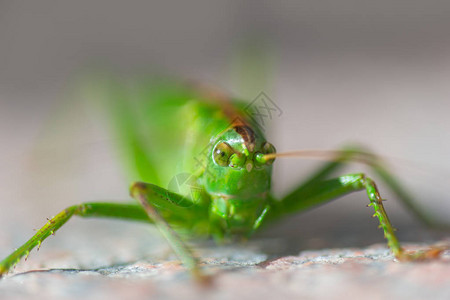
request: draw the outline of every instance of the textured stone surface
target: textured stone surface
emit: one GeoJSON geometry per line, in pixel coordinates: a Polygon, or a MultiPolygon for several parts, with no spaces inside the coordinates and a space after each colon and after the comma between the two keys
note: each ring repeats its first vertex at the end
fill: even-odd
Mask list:
{"type": "MultiPolygon", "coordinates": [[[[202,264],[205,271],[213,276],[213,284],[207,288],[197,285],[174,257],[165,250],[153,259],[145,259],[124,263],[92,268],[86,267],[58,268],[34,270],[40,263],[21,264],[20,268],[0,281],[0,293],[3,299],[21,299],[25,296],[35,298],[53,298],[78,299],[82,297],[94,298],[123,299],[159,297],[191,299],[208,296],[213,299],[228,299],[232,297],[238,297],[246,299],[263,299],[269,297],[278,297],[296,299],[345,299],[349,297],[357,299],[450,299],[450,252],[448,251],[438,260],[420,263],[401,263],[396,261],[383,245],[379,244],[365,248],[326,249],[315,251],[302,251],[297,255],[285,256],[267,255],[259,250],[260,245],[251,244],[248,246],[212,247],[199,247],[197,254],[202,257],[202,264]],[[25,265],[28,271],[22,272],[25,265]]],[[[46,264],[63,266],[77,264],[69,254],[48,253],[40,259],[49,259],[46,264]]],[[[408,244],[407,249],[417,249],[424,246],[408,244]]],[[[262,241],[269,244],[277,241],[262,241]]]]}

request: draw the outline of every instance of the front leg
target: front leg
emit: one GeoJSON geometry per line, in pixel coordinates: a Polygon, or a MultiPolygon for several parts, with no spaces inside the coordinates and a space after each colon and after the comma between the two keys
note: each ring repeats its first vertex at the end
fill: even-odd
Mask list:
{"type": "Polygon", "coordinates": [[[150,220],[143,209],[135,203],[126,204],[118,203],[99,203],[93,202],[91,203],[85,203],[71,206],[65,209],[52,218],[48,219],[47,223],[32,236],[27,242],[10,254],[10,255],[0,262],[0,277],[7,273],[23,256],[27,257],[32,249],[36,247],[40,247],[43,241],[48,237],[53,234],[61,227],[73,216],[77,216],[87,218],[94,217],[109,218],[113,218],[125,220],[140,221],[152,223],[152,220],[150,220]]]}
{"type": "Polygon", "coordinates": [[[363,174],[350,174],[333,179],[324,181],[315,181],[300,187],[287,196],[279,202],[274,202],[273,207],[268,217],[269,220],[278,218],[285,214],[304,211],[312,207],[332,200],[352,192],[363,190],[365,189],[369,198],[370,202],[369,206],[373,207],[375,211],[374,215],[378,218],[381,228],[382,228],[389,247],[398,260],[418,260],[437,257],[445,249],[439,249],[435,248],[422,252],[408,253],[403,250],[395,234],[395,230],[392,225],[383,206],[382,199],[374,181],[363,174]]]}
{"type": "Polygon", "coordinates": [[[149,217],[155,224],[161,233],[166,239],[174,251],[183,263],[185,267],[189,269],[192,275],[201,282],[207,282],[208,278],[202,274],[199,268],[197,259],[193,254],[191,250],[187,245],[167,222],[160,212],[155,206],[159,204],[161,209],[165,210],[170,213],[166,218],[173,218],[175,213],[178,211],[185,215],[185,222],[184,226],[188,228],[202,219],[206,219],[204,207],[195,205],[187,199],[182,196],[152,184],[141,182],[135,182],[130,189],[131,196],[137,200],[149,217]],[[184,207],[179,205],[183,203],[184,207]]]}
{"type": "MultiPolygon", "coordinates": [[[[125,203],[91,202],[70,206],[48,220],[46,224],[40,229],[25,243],[0,262],[0,277],[7,273],[21,258],[28,255],[33,248],[39,247],[44,240],[55,232],[74,216],[86,218],[106,218],[153,223],[159,227],[161,222],[162,217],[149,213],[148,207],[143,207],[142,202],[145,200],[148,204],[157,206],[163,216],[167,218],[173,224],[179,227],[190,229],[196,224],[208,218],[207,209],[202,206],[194,204],[187,199],[164,189],[150,184],[135,184],[132,190],[133,194],[139,198],[140,205],[136,203],[125,203]]],[[[192,267],[193,260],[185,262],[191,258],[182,258],[183,262],[191,269],[196,268],[196,264],[192,267]]],[[[172,237],[173,241],[177,239],[172,237]]]]}

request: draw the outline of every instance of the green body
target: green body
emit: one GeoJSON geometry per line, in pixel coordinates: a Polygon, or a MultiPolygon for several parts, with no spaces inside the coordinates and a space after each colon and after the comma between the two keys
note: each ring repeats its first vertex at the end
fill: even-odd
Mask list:
{"type": "Polygon", "coordinates": [[[272,166],[268,164],[259,165],[254,159],[255,153],[265,152],[262,148],[266,141],[264,135],[250,117],[248,104],[231,99],[209,98],[206,92],[167,82],[158,82],[139,85],[125,86],[105,89],[114,93],[105,97],[106,105],[112,109],[112,122],[116,127],[118,146],[122,153],[124,164],[128,170],[130,182],[138,181],[151,183],[183,195],[189,200],[196,204],[209,208],[209,220],[200,226],[202,234],[213,234],[216,239],[221,239],[225,236],[241,235],[248,236],[255,228],[256,222],[269,203],[272,166]],[[212,152],[215,146],[224,140],[234,149],[242,155],[241,159],[245,160],[245,166],[232,168],[219,166],[214,161],[212,152]],[[240,124],[244,123],[252,129],[255,149],[246,149],[243,137],[232,128],[236,123],[240,124]],[[172,184],[178,179],[190,175],[185,184],[172,184]],[[135,136],[129,133],[134,132],[135,136]]]}
{"type": "Polygon", "coordinates": [[[202,278],[198,262],[179,234],[194,236],[212,236],[218,240],[249,236],[263,224],[280,218],[288,214],[297,213],[356,191],[365,190],[391,250],[398,259],[409,260],[432,258],[438,256],[443,249],[432,249],[423,252],[407,253],[401,248],[383,205],[381,196],[373,180],[362,174],[350,174],[329,179],[331,175],[347,162],[357,160],[368,164],[418,217],[432,225],[432,219],[415,208],[410,196],[382,165],[375,155],[356,149],[347,149],[340,151],[341,155],[320,168],[294,190],[278,201],[270,195],[272,160],[263,155],[274,153],[275,149],[246,114],[248,107],[244,104],[204,90],[176,84],[172,82],[131,82],[127,83],[107,81],[102,83],[97,82],[89,94],[93,98],[102,100],[102,108],[108,111],[113,125],[116,140],[132,184],[130,194],[138,202],[128,203],[88,202],[68,207],[52,218],[24,244],[0,262],[0,276],[8,272],[19,260],[62,226],[73,216],[110,218],[146,222],[155,224],[185,265],[196,278],[202,278]]]}

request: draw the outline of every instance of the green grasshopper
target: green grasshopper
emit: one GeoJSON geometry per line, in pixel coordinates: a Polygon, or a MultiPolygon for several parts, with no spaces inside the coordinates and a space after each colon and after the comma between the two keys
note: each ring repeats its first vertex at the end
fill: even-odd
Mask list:
{"type": "MultiPolygon", "coordinates": [[[[0,276],[6,274],[18,261],[60,228],[73,216],[121,219],[151,223],[157,227],[185,266],[195,277],[202,278],[198,261],[180,236],[211,236],[218,242],[249,237],[262,226],[290,214],[301,212],[352,192],[365,190],[383,231],[389,247],[398,260],[418,260],[437,257],[442,250],[435,248],[420,252],[408,253],[402,249],[384,208],[380,194],[374,181],[363,174],[350,174],[330,179],[330,175],[347,162],[358,161],[368,165],[408,204],[412,207],[409,197],[376,156],[358,149],[349,149],[338,151],[300,151],[277,154],[274,146],[267,141],[257,118],[257,105],[252,106],[203,89],[164,81],[157,84],[120,85],[113,82],[105,83],[102,98],[106,99],[117,137],[122,146],[125,161],[131,176],[136,181],[131,185],[130,194],[138,202],[126,203],[89,202],[68,207],[52,218],[24,244],[0,262],[0,276]],[[284,156],[315,157],[329,159],[327,163],[307,180],[282,199],[277,200],[270,194],[272,166],[275,158],[284,156]],[[181,181],[187,183],[182,186],[173,184],[181,181]]],[[[272,101],[272,110],[278,109],[272,101]]]]}

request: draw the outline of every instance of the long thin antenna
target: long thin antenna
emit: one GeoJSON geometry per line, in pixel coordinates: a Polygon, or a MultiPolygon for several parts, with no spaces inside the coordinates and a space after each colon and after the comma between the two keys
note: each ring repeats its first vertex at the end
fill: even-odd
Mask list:
{"type": "Polygon", "coordinates": [[[262,159],[267,161],[272,159],[284,157],[294,157],[310,159],[316,159],[328,161],[337,161],[335,162],[344,161],[350,157],[352,161],[358,162],[370,165],[374,164],[374,161],[379,160],[381,157],[372,153],[356,150],[300,150],[296,151],[291,151],[280,153],[272,153],[263,155],[262,159]]]}

